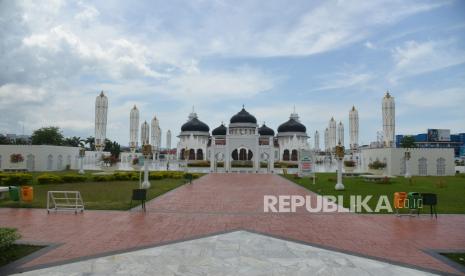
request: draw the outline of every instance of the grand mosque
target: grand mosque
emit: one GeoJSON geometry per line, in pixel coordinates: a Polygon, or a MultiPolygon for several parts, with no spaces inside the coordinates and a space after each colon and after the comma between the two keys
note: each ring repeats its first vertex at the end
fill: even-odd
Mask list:
{"type": "Polygon", "coordinates": [[[243,107],[239,112],[230,118],[229,125],[222,124],[211,131],[211,136],[209,126],[200,120],[194,110],[188,117],[188,121],[182,125],[177,148],[177,152],[179,160],[209,160],[212,171],[215,171],[218,165],[221,164],[225,171],[230,171],[233,166],[243,166],[248,165],[257,170],[261,167],[265,166],[269,171],[273,171],[273,166],[275,161],[297,161],[299,151],[303,149],[310,149],[306,127],[300,122],[298,114],[294,110],[289,119],[278,127],[276,137],[274,130],[263,124],[259,126],[256,118],[243,107]]]}

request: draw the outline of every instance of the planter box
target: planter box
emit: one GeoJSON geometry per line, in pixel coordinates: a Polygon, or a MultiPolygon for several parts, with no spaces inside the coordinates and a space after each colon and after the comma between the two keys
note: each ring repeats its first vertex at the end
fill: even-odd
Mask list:
{"type": "Polygon", "coordinates": [[[383,175],[384,173],[384,169],[369,169],[368,172],[374,175],[383,175]]]}
{"type": "Polygon", "coordinates": [[[350,167],[344,166],[344,172],[349,173],[350,173],[354,172],[355,168],[356,167],[350,167]]]}

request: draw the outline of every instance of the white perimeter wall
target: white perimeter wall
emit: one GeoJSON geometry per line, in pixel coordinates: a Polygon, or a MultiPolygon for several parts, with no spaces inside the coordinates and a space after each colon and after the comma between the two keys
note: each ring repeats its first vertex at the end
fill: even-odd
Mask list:
{"type": "Polygon", "coordinates": [[[404,175],[403,164],[402,164],[405,152],[407,151],[411,152],[411,157],[409,163],[409,170],[412,175],[421,175],[420,170],[419,161],[422,157],[426,159],[426,175],[438,175],[438,159],[443,158],[445,162],[445,168],[444,175],[455,175],[454,153],[453,149],[439,148],[413,148],[409,149],[401,148],[376,148],[372,149],[362,149],[361,153],[362,171],[368,171],[368,164],[376,160],[386,162],[387,166],[385,170],[385,175],[404,175]]]}

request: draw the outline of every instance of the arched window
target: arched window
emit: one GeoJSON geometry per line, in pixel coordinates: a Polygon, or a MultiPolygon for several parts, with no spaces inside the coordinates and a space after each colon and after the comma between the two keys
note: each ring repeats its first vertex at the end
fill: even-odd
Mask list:
{"type": "Polygon", "coordinates": [[[243,148],[241,150],[240,148],[239,155],[239,160],[247,160],[247,150],[243,148]]]}
{"type": "Polygon", "coordinates": [[[287,149],[283,151],[283,161],[289,161],[289,149],[288,151],[287,149]]]}
{"type": "Polygon", "coordinates": [[[238,152],[236,148],[234,151],[233,149],[232,155],[232,159],[236,161],[238,160],[238,152]]]}
{"type": "Polygon", "coordinates": [[[50,153],[50,155],[48,155],[47,160],[47,170],[52,170],[53,162],[53,157],[50,153]]]}
{"type": "Polygon", "coordinates": [[[419,171],[419,175],[424,176],[428,175],[427,174],[427,159],[423,157],[418,160],[419,171]]]}
{"type": "Polygon", "coordinates": [[[252,160],[253,156],[253,153],[250,149],[248,152],[247,160],[252,160]]]}
{"type": "Polygon", "coordinates": [[[60,155],[58,156],[57,165],[57,170],[62,170],[63,168],[63,159],[62,155],[60,155]]]}
{"type": "Polygon", "coordinates": [[[202,149],[198,149],[197,152],[197,160],[203,160],[203,150],[202,149]]]}
{"type": "Polygon", "coordinates": [[[405,157],[402,157],[400,160],[400,173],[401,175],[405,175],[406,173],[406,161],[405,157]]]}
{"type": "Polygon", "coordinates": [[[190,149],[189,152],[189,160],[195,160],[195,150],[194,149],[190,149]]]}
{"type": "Polygon", "coordinates": [[[291,160],[293,161],[297,161],[298,159],[298,154],[297,150],[293,149],[295,150],[292,150],[291,156],[291,160]]]}
{"type": "Polygon", "coordinates": [[[2,156],[0,154],[0,169],[2,166],[2,156]]]}
{"type": "Polygon", "coordinates": [[[70,167],[71,167],[71,155],[67,155],[67,161],[66,165],[70,167]]]}
{"type": "Polygon", "coordinates": [[[34,155],[30,154],[27,157],[26,164],[28,172],[29,171],[34,171],[35,167],[35,159],[34,155]]]}
{"type": "Polygon", "coordinates": [[[442,176],[445,175],[445,159],[441,157],[437,159],[437,174],[438,176],[442,176]]]}
{"type": "Polygon", "coordinates": [[[185,158],[185,149],[181,149],[179,158],[180,160],[184,160],[185,158]]]}

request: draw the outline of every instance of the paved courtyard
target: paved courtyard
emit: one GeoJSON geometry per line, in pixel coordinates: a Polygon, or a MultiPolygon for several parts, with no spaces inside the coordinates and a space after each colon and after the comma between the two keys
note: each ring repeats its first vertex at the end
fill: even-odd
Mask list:
{"type": "Polygon", "coordinates": [[[245,233],[256,233],[298,243],[388,262],[433,272],[445,272],[459,274],[460,271],[432,256],[433,251],[465,250],[465,215],[440,215],[437,220],[428,217],[412,218],[406,217],[398,218],[392,215],[362,215],[343,213],[338,214],[308,213],[304,211],[292,214],[279,214],[263,213],[263,195],[315,195],[310,192],[277,175],[231,174],[209,174],[188,185],[183,186],[164,195],[148,203],[146,214],[137,210],[127,211],[87,211],[83,214],[61,213],[47,215],[44,210],[0,208],[0,225],[19,228],[24,241],[54,244],[47,252],[21,265],[21,269],[28,270],[40,268],[54,264],[61,264],[135,250],[229,232],[237,230],[249,230],[245,233]]]}

